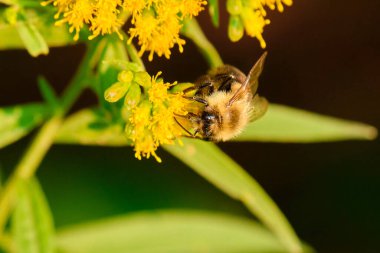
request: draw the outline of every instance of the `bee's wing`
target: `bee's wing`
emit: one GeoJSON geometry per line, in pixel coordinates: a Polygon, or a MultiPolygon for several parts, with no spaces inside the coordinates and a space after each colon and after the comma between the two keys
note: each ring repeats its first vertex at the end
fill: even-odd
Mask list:
{"type": "Polygon", "coordinates": [[[229,100],[228,106],[231,106],[239,96],[245,92],[249,88],[251,89],[252,95],[255,95],[257,91],[258,87],[258,79],[263,70],[265,59],[267,55],[267,52],[264,52],[262,55],[252,68],[249,73],[245,81],[242,85],[236,92],[233,97],[229,100]]]}
{"type": "Polygon", "coordinates": [[[257,95],[255,95],[252,101],[252,105],[253,109],[252,109],[250,121],[252,122],[258,119],[264,115],[268,108],[269,103],[268,102],[264,97],[261,97],[257,95]]]}
{"type": "Polygon", "coordinates": [[[251,91],[253,95],[255,95],[257,91],[258,87],[258,81],[259,77],[262,72],[264,65],[265,60],[267,55],[267,52],[264,52],[257,62],[255,64],[250,71],[244,84],[242,85],[244,86],[251,87],[251,91]]]}

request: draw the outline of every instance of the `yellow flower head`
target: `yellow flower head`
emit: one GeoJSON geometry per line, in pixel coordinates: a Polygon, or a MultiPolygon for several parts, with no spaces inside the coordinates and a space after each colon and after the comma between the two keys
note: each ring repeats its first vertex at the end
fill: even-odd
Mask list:
{"type": "Polygon", "coordinates": [[[110,34],[114,32],[118,35],[120,39],[124,39],[119,30],[123,23],[118,16],[119,11],[117,7],[121,4],[116,1],[112,0],[99,0],[96,9],[96,18],[92,21],[90,29],[92,31],[92,35],[88,37],[91,40],[99,35],[110,34]]]}
{"type": "Polygon", "coordinates": [[[180,7],[181,12],[183,16],[187,16],[191,17],[196,16],[200,13],[199,12],[203,10],[205,5],[207,4],[207,1],[203,0],[183,0],[180,7]]]}
{"type": "Polygon", "coordinates": [[[137,38],[141,48],[139,52],[141,56],[145,51],[150,51],[149,56],[150,62],[153,58],[154,53],[155,54],[169,58],[171,53],[171,49],[177,44],[180,52],[182,52],[185,41],[179,37],[179,33],[182,26],[182,22],[183,18],[187,17],[191,18],[199,13],[207,2],[203,0],[185,0],[181,1],[177,0],[148,0],[143,8],[141,7],[144,5],[130,4],[130,12],[133,13],[132,22],[135,26],[129,29],[130,38],[129,43],[131,42],[133,38],[137,38]]]}
{"type": "Polygon", "coordinates": [[[89,24],[93,19],[93,12],[95,11],[95,7],[92,2],[93,1],[87,0],[78,0],[69,5],[71,6],[64,14],[62,19],[56,22],[56,25],[60,25],[67,22],[70,27],[69,31],[71,32],[71,33],[75,31],[74,41],[79,39],[79,33],[81,28],[82,30],[84,23],[89,24]]]}
{"type": "MultiPolygon", "coordinates": [[[[146,10],[140,15],[136,15],[134,18],[135,22],[134,23],[135,27],[130,28],[129,32],[131,36],[130,41],[135,37],[138,38],[138,43],[141,47],[139,54],[142,55],[146,51],[150,51],[149,60],[151,61],[155,52],[159,56],[163,55],[167,58],[169,58],[171,53],[170,50],[175,44],[178,44],[180,52],[182,52],[185,41],[178,36],[181,28],[181,24],[175,9],[168,9],[164,11],[160,11],[158,15],[151,10],[146,10]]],[[[156,8],[160,10],[165,8],[156,8]]]]}
{"type": "Polygon", "coordinates": [[[174,118],[175,115],[186,115],[188,106],[191,102],[184,98],[181,93],[171,93],[170,88],[177,83],[165,83],[162,78],[159,78],[161,71],[155,76],[147,78],[148,74],[145,72],[135,72],[133,78],[128,78],[128,84],[122,82],[123,80],[119,77],[119,81],[106,90],[105,95],[105,99],[110,102],[115,102],[121,99],[125,94],[125,106],[128,112],[122,112],[128,116],[126,119],[126,134],[133,144],[136,158],[140,159],[144,157],[148,158],[152,155],[158,162],[162,162],[155,152],[160,145],[169,144],[174,144],[176,139],[183,135],[183,131],[174,118]],[[128,101],[136,99],[135,92],[131,92],[132,88],[138,86],[142,91],[142,95],[138,97],[140,101],[131,105],[128,101]],[[127,85],[129,90],[126,90],[127,85]]]}
{"type": "Polygon", "coordinates": [[[47,0],[41,4],[44,5],[53,4],[57,9],[56,19],[60,19],[55,24],[60,25],[67,23],[70,27],[70,32],[75,32],[74,39],[78,40],[80,31],[87,24],[92,34],[89,38],[90,40],[100,35],[116,33],[123,40],[120,30],[125,21],[121,17],[123,12],[130,13],[132,26],[129,30],[131,37],[130,44],[133,38],[137,38],[140,46],[140,56],[146,51],[150,51],[149,60],[153,60],[153,55],[155,54],[169,58],[173,47],[177,44],[181,53],[186,42],[178,36],[182,25],[183,18],[191,18],[198,15],[204,8],[207,3],[205,0],[47,0]]]}
{"type": "Polygon", "coordinates": [[[242,29],[243,25],[248,36],[255,37],[258,39],[262,48],[266,47],[265,41],[262,35],[265,26],[271,22],[265,18],[267,14],[265,9],[265,5],[266,6],[273,10],[277,7],[278,11],[283,12],[284,8],[283,4],[288,6],[292,5],[292,0],[227,0],[227,9],[230,14],[229,35],[230,39],[235,42],[241,39],[243,31],[242,29]]]}
{"type": "Polygon", "coordinates": [[[70,26],[70,32],[75,32],[74,40],[78,40],[80,31],[86,23],[92,32],[92,35],[88,38],[91,39],[99,35],[110,34],[114,32],[118,34],[121,40],[122,37],[119,31],[120,28],[123,24],[119,17],[120,11],[122,4],[122,0],[50,0],[40,3],[44,6],[52,3],[58,10],[54,18],[59,19],[56,23],[57,26],[66,23],[70,26]]]}
{"type": "Polygon", "coordinates": [[[283,4],[283,3],[288,6],[291,6],[292,4],[292,0],[261,0],[261,2],[263,5],[267,5],[270,9],[274,10],[276,7],[277,6],[278,11],[283,12],[284,9],[283,4]]]}

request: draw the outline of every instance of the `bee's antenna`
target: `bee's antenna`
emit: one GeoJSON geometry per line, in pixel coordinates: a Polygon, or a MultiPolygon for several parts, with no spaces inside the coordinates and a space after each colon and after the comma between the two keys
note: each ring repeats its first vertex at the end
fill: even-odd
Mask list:
{"type": "Polygon", "coordinates": [[[265,51],[249,72],[245,81],[230,100],[227,105],[227,107],[230,107],[237,99],[239,95],[247,89],[247,87],[251,87],[253,96],[256,92],[258,87],[258,79],[263,69],[264,64],[267,54],[267,52],[265,51]]]}

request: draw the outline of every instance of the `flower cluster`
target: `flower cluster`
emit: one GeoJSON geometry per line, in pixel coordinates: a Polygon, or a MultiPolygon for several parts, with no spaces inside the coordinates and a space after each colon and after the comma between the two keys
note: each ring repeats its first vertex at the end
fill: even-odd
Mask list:
{"type": "Polygon", "coordinates": [[[187,115],[186,107],[190,104],[189,100],[185,99],[180,92],[172,93],[169,88],[176,84],[165,83],[162,78],[159,78],[160,72],[155,76],[151,76],[146,72],[133,72],[129,70],[124,70],[119,73],[118,82],[110,86],[105,92],[105,99],[109,102],[116,102],[124,97],[123,117],[126,122],[125,132],[128,138],[132,141],[135,152],[135,157],[141,160],[142,156],[148,158],[152,155],[158,162],[162,162],[155,152],[160,145],[167,144],[173,144],[177,138],[183,135],[183,131],[174,118],[175,115],[187,115]]]}
{"type": "Polygon", "coordinates": [[[205,8],[202,6],[208,3],[204,0],[155,0],[145,1],[134,0],[132,1],[127,1],[126,4],[128,9],[132,10],[132,23],[134,27],[130,28],[129,32],[131,37],[130,40],[136,37],[141,48],[139,52],[141,56],[145,51],[150,51],[149,60],[151,61],[155,52],[159,56],[165,55],[166,59],[170,57],[170,49],[177,44],[180,52],[182,52],[185,41],[178,36],[182,25],[183,18],[191,18],[198,15],[199,12],[205,8]]]}
{"type": "Polygon", "coordinates": [[[92,34],[88,39],[92,39],[100,35],[117,33],[122,40],[123,37],[119,30],[125,22],[128,15],[131,15],[132,26],[129,30],[130,37],[129,44],[133,38],[138,38],[138,43],[141,47],[140,52],[140,56],[146,51],[150,51],[149,60],[153,60],[153,54],[155,53],[160,56],[170,57],[170,50],[177,44],[181,53],[186,42],[178,36],[181,28],[183,19],[197,16],[207,3],[205,0],[47,0],[41,4],[44,5],[53,4],[57,9],[57,13],[54,17],[59,20],[55,23],[58,25],[68,23],[70,32],[75,32],[74,40],[78,40],[80,31],[87,24],[92,34]]]}
{"type": "Polygon", "coordinates": [[[292,5],[292,0],[227,0],[227,10],[230,15],[228,34],[230,39],[235,42],[241,39],[243,35],[245,30],[248,35],[252,37],[256,37],[259,41],[262,48],[266,47],[265,41],[262,35],[264,27],[271,22],[265,18],[267,14],[265,9],[265,5],[266,6],[273,10],[277,8],[281,13],[284,9],[283,3],[288,6],[292,5]]]}
{"type": "Polygon", "coordinates": [[[48,0],[41,3],[45,6],[52,3],[57,9],[56,19],[60,19],[56,23],[56,25],[68,24],[70,33],[75,32],[74,40],[78,40],[80,31],[86,23],[93,34],[88,39],[92,39],[100,35],[117,33],[122,40],[122,36],[119,30],[124,23],[120,17],[120,13],[122,9],[122,0],[48,0]]]}

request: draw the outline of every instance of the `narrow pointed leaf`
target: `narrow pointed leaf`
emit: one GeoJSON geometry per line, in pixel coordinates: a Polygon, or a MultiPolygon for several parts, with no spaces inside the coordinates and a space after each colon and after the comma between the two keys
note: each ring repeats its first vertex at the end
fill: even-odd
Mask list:
{"type": "Polygon", "coordinates": [[[16,141],[24,136],[43,121],[49,114],[49,109],[45,106],[41,104],[30,104],[17,106],[12,107],[0,108],[0,148],[4,147],[16,141]]]}
{"type": "Polygon", "coordinates": [[[120,124],[112,124],[104,120],[106,117],[95,110],[86,109],[78,112],[67,118],[63,124],[56,137],[55,143],[66,144],[95,145],[106,146],[123,146],[128,144],[126,136],[124,135],[124,131],[120,124]]]}
{"type": "Polygon", "coordinates": [[[274,142],[300,142],[304,143],[311,142],[318,142],[335,141],[356,139],[361,140],[373,140],[377,135],[377,130],[372,126],[357,122],[345,120],[318,114],[277,104],[270,104],[267,113],[260,119],[250,124],[245,131],[234,140],[237,141],[251,141],[274,142]]]}
{"type": "Polygon", "coordinates": [[[219,149],[215,144],[197,140],[187,139],[183,139],[184,146],[166,146],[165,149],[185,163],[203,177],[210,182],[233,198],[239,200],[245,204],[249,210],[261,220],[271,231],[277,235],[289,252],[302,252],[300,242],[297,236],[287,220],[273,201],[258,183],[236,163],[219,149]]]}
{"type": "Polygon", "coordinates": [[[12,229],[16,252],[31,253],[52,253],[54,249],[54,227],[52,217],[47,202],[41,189],[38,183],[35,179],[24,180],[20,179],[17,183],[17,199],[15,208],[12,217],[12,229]]]}
{"type": "Polygon", "coordinates": [[[59,99],[56,95],[54,90],[51,85],[44,77],[40,76],[38,78],[38,83],[40,91],[45,101],[49,104],[52,109],[55,109],[59,107],[59,99]]]}
{"type": "MultiPolygon", "coordinates": [[[[74,43],[75,42],[69,32],[66,26],[59,26],[59,27],[52,25],[35,24],[38,30],[45,40],[49,47],[53,47],[66,46],[74,43]]],[[[25,45],[22,39],[21,39],[17,30],[17,25],[1,24],[0,29],[0,38],[8,38],[6,39],[0,39],[0,50],[17,49],[25,49],[25,45]]]]}
{"type": "Polygon", "coordinates": [[[49,51],[49,49],[46,42],[41,34],[34,24],[31,23],[27,21],[21,21],[17,23],[17,29],[21,39],[23,42],[26,48],[31,56],[36,57],[40,55],[47,55],[49,51]]]}
{"type": "Polygon", "coordinates": [[[147,212],[117,217],[87,224],[74,226],[60,231],[58,235],[58,245],[60,252],[65,253],[73,252],[90,253],[101,253],[105,252],[120,253],[167,253],[184,252],[188,253],[209,252],[229,253],[234,252],[266,253],[286,252],[277,239],[267,230],[253,221],[228,215],[197,211],[173,210],[169,211],[147,212]]]}
{"type": "Polygon", "coordinates": [[[209,0],[209,13],[211,17],[213,25],[216,27],[220,26],[219,25],[219,0],[209,0]]]}

